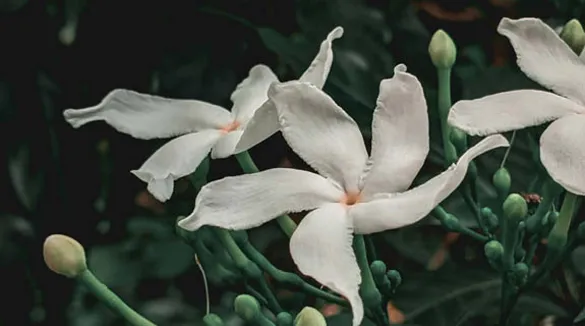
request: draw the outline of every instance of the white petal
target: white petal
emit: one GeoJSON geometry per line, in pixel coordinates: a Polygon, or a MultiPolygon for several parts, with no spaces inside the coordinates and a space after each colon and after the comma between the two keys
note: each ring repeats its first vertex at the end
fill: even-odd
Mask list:
{"type": "Polygon", "coordinates": [[[344,193],[326,179],[314,173],[300,170],[280,168],[276,168],[260,172],[233,177],[228,177],[205,185],[198,194],[193,213],[179,222],[179,226],[189,230],[195,230],[205,225],[210,225],[230,229],[246,229],[258,226],[282,214],[312,209],[331,202],[338,202],[344,193]]]}
{"type": "Polygon", "coordinates": [[[577,103],[552,93],[536,90],[516,90],[486,96],[475,100],[463,100],[458,102],[451,108],[448,118],[448,123],[472,135],[485,135],[520,129],[545,123],[559,118],[569,114],[585,112],[585,108],[577,103]]]}
{"type": "Polygon", "coordinates": [[[326,39],[322,42],[318,53],[311,63],[307,70],[302,75],[299,79],[299,81],[308,82],[319,88],[323,88],[330,71],[333,59],[333,55],[332,46],[333,40],[340,38],[343,34],[343,27],[338,26],[329,33],[326,39]]]}
{"type": "Polygon", "coordinates": [[[234,154],[236,146],[242,136],[243,130],[235,130],[225,134],[220,140],[216,143],[211,152],[211,159],[219,159],[228,157],[234,154]]]}
{"type": "Polygon", "coordinates": [[[585,195],[585,116],[581,115],[572,115],[560,119],[552,123],[543,133],[540,140],[540,155],[542,163],[547,170],[550,176],[567,190],[578,195],[585,195]]]}
{"type": "Polygon", "coordinates": [[[270,68],[264,65],[257,65],[252,67],[247,78],[242,81],[231,95],[231,99],[233,103],[232,114],[235,120],[243,124],[247,123],[257,109],[268,99],[267,94],[270,84],[279,80],[270,68]]]}
{"type": "Polygon", "coordinates": [[[205,130],[200,132],[184,135],[171,140],[160,148],[137,170],[131,172],[143,181],[148,183],[148,191],[161,202],[168,200],[171,196],[173,191],[173,181],[194,172],[202,161],[207,155],[214,144],[219,140],[223,133],[218,130],[205,130]]]}
{"type": "Polygon", "coordinates": [[[351,222],[348,218],[345,207],[339,204],[328,204],[306,215],[290,238],[290,247],[291,255],[301,273],[313,278],[318,282],[346,297],[352,308],[354,326],[360,325],[364,314],[362,301],[359,295],[359,285],[361,281],[360,270],[352,246],[353,235],[351,222]]]}
{"type": "Polygon", "coordinates": [[[266,101],[259,109],[255,111],[252,117],[244,127],[243,129],[243,133],[236,147],[235,152],[236,154],[247,150],[251,148],[269,137],[278,131],[280,127],[278,120],[278,116],[275,108],[271,101],[266,101]]]}
{"type": "Polygon", "coordinates": [[[145,139],[172,137],[183,134],[208,129],[219,129],[231,122],[230,112],[223,108],[209,103],[195,100],[178,100],[143,94],[128,90],[116,89],[108,94],[97,106],[81,109],[69,109],[64,111],[64,117],[74,128],[78,128],[87,123],[94,121],[104,121],[120,132],[128,134],[136,138],[145,139]]]}
{"type": "Polygon", "coordinates": [[[356,122],[325,93],[311,84],[296,81],[272,85],[268,95],[277,109],[282,132],[284,137],[293,150],[306,162],[321,174],[334,180],[344,187],[347,192],[357,192],[359,179],[367,161],[367,153],[362,136],[356,122]]]}
{"type": "Polygon", "coordinates": [[[561,95],[585,104],[585,93],[582,86],[585,82],[585,65],[566,43],[547,25],[538,18],[525,18],[514,20],[503,18],[498,27],[498,33],[508,37],[517,55],[517,63],[524,73],[533,80],[561,95]]]}
{"type": "Polygon", "coordinates": [[[490,150],[499,147],[509,146],[508,142],[502,135],[492,135],[484,139],[464,153],[457,162],[444,172],[423,184],[409,191],[363,203],[359,203],[350,207],[350,214],[354,222],[355,233],[368,234],[406,226],[415,223],[426,216],[435,207],[450,195],[459,185],[466,175],[469,163],[476,157],[490,150]]]}
{"type": "Polygon", "coordinates": [[[384,80],[380,83],[380,92],[378,97],[372,125],[372,154],[367,166],[362,193],[363,198],[381,192],[399,192],[408,189],[417,174],[424,163],[429,150],[429,131],[427,109],[422,87],[416,77],[406,72],[406,66],[398,65],[395,69],[395,74],[393,78],[384,80]]]}

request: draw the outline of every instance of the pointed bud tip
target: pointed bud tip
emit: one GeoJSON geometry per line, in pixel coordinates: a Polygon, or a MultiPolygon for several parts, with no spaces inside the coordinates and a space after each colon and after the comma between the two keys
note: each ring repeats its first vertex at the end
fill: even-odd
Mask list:
{"type": "Polygon", "coordinates": [[[440,69],[447,69],[451,68],[454,64],[456,59],[457,53],[456,47],[453,41],[449,35],[443,30],[439,29],[433,35],[429,44],[428,51],[432,61],[435,66],[440,69]]]}
{"type": "Polygon", "coordinates": [[[46,265],[51,270],[56,273],[70,278],[74,278],[87,269],[85,251],[82,245],[74,239],[65,235],[57,234],[53,234],[46,238],[43,248],[43,254],[46,265]]]}
{"type": "Polygon", "coordinates": [[[585,46],[585,32],[580,22],[576,19],[573,19],[565,24],[560,34],[561,39],[565,41],[578,56],[585,46]]]}
{"type": "Polygon", "coordinates": [[[323,315],[316,309],[312,307],[307,306],[302,309],[296,317],[294,323],[295,326],[326,326],[327,324],[325,319],[323,315]]]}

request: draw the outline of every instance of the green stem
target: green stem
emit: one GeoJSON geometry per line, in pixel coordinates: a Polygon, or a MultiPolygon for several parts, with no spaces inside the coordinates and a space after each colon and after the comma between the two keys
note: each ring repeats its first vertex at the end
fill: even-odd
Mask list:
{"type": "Polygon", "coordinates": [[[448,113],[452,105],[451,94],[451,68],[443,69],[437,69],[438,77],[438,108],[441,126],[442,139],[443,143],[445,161],[445,165],[448,166],[455,162],[457,156],[455,147],[454,147],[449,138],[450,132],[450,127],[447,122],[448,113]]]}
{"type": "Polygon", "coordinates": [[[541,201],[533,215],[529,216],[526,220],[526,230],[532,233],[538,233],[543,226],[542,221],[545,215],[549,212],[554,200],[559,193],[562,189],[559,185],[555,183],[552,179],[548,178],[544,183],[541,192],[541,201]]]}
{"type": "Polygon", "coordinates": [[[344,299],[336,295],[323,291],[318,288],[307,283],[298,275],[293,273],[283,271],[278,269],[249,243],[247,241],[240,246],[247,256],[263,270],[276,280],[277,282],[294,286],[301,289],[308,294],[321,298],[325,300],[342,306],[349,307],[349,303],[344,299]]]}
{"type": "Polygon", "coordinates": [[[268,285],[264,277],[262,272],[257,265],[248,258],[240,248],[228,230],[216,228],[217,233],[222,243],[234,261],[237,267],[242,270],[245,276],[258,282],[265,298],[266,298],[268,308],[275,313],[278,313],[283,311],[278,302],[274,294],[268,285]]]}
{"type": "Polygon", "coordinates": [[[373,313],[375,319],[378,325],[389,325],[389,319],[382,308],[382,296],[377,288],[370,269],[370,265],[368,261],[365,241],[363,235],[354,235],[354,248],[357,261],[360,268],[362,281],[360,288],[360,295],[363,300],[364,306],[373,313]]]}
{"type": "Polygon", "coordinates": [[[155,324],[146,319],[131,308],[105,285],[95,277],[90,270],[86,269],[85,271],[78,275],[76,279],[84,284],[97,298],[114,312],[124,318],[127,323],[134,326],[155,326],[155,324]]]}
{"type": "MultiPolygon", "coordinates": [[[[259,172],[259,170],[248,152],[244,151],[235,155],[238,162],[245,173],[254,173],[259,172]]],[[[276,218],[276,220],[280,227],[283,232],[290,238],[297,226],[295,222],[287,215],[283,215],[276,218]]]]}

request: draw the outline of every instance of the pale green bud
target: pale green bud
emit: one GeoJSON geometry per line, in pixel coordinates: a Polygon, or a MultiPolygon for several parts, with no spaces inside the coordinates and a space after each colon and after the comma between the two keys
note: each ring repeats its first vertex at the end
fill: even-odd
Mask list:
{"type": "Polygon", "coordinates": [[[528,210],[527,203],[521,195],[513,193],[509,195],[506,199],[503,204],[503,210],[505,218],[511,219],[519,222],[520,220],[524,219],[527,214],[528,210]]]}
{"type": "Polygon", "coordinates": [[[43,248],[43,254],[45,262],[49,269],[56,273],[70,278],[74,278],[87,269],[85,251],[82,245],[74,239],[65,235],[57,234],[53,234],[46,238],[43,248]]]}
{"type": "Polygon", "coordinates": [[[435,66],[440,69],[446,69],[451,68],[454,64],[456,59],[457,53],[456,47],[453,41],[447,33],[442,30],[437,30],[432,37],[428,49],[428,51],[432,61],[435,66]]]}
{"type": "Polygon", "coordinates": [[[585,32],[580,22],[576,19],[573,19],[566,23],[561,32],[560,36],[571,48],[575,53],[580,54],[583,49],[585,45],[585,32]]]}
{"type": "Polygon", "coordinates": [[[319,311],[312,307],[307,306],[302,309],[296,317],[294,323],[295,326],[328,326],[324,317],[319,311]]]}

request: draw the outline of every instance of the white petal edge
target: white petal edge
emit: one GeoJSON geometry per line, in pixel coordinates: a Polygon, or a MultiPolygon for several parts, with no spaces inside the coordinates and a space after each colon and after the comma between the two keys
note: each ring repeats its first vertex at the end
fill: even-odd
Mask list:
{"type": "Polygon", "coordinates": [[[380,84],[380,90],[373,118],[372,129],[372,153],[364,174],[362,196],[366,198],[377,193],[400,192],[409,188],[424,163],[429,150],[429,128],[426,102],[422,86],[416,77],[406,72],[406,65],[400,64],[395,67],[393,78],[383,80],[380,84]]]}
{"type": "Polygon", "coordinates": [[[486,96],[478,99],[458,101],[451,109],[448,116],[448,123],[462,130],[471,135],[485,135],[521,129],[528,127],[542,124],[559,118],[569,114],[580,113],[585,113],[585,108],[577,103],[552,93],[538,90],[515,90],[486,96]]]}
{"type": "Polygon", "coordinates": [[[560,184],[567,190],[573,193],[581,196],[585,195],[585,146],[583,141],[585,140],[585,115],[572,115],[560,119],[551,123],[541,136],[540,141],[540,157],[543,165],[553,180],[560,184]]]}
{"type": "Polygon", "coordinates": [[[300,170],[281,168],[276,168],[260,172],[233,177],[228,177],[209,183],[202,188],[197,197],[194,211],[186,218],[178,222],[179,226],[188,230],[195,230],[205,225],[215,226],[227,229],[238,230],[256,227],[286,213],[303,211],[313,209],[327,203],[338,202],[343,195],[342,191],[326,179],[314,173],[300,170]]]}
{"type": "Polygon", "coordinates": [[[241,82],[236,88],[231,97],[233,104],[231,111],[233,119],[244,125],[250,120],[254,113],[268,98],[267,94],[270,84],[279,81],[277,77],[269,67],[260,64],[255,66],[250,69],[248,77],[241,82]]]}
{"type": "Polygon", "coordinates": [[[342,37],[344,32],[342,27],[338,26],[329,33],[326,39],[322,42],[318,53],[311,63],[307,70],[303,73],[299,79],[299,81],[308,82],[319,88],[323,88],[324,85],[329,75],[333,60],[332,44],[334,40],[342,37]]]}
{"type": "Polygon", "coordinates": [[[162,202],[167,200],[172,196],[174,180],[188,175],[194,172],[202,161],[208,154],[216,142],[222,137],[223,133],[217,130],[206,130],[200,132],[187,134],[176,138],[166,143],[147,159],[139,169],[131,171],[137,177],[148,184],[147,190],[157,199],[162,202]]]}
{"type": "Polygon", "coordinates": [[[118,131],[140,139],[166,138],[207,129],[220,129],[231,122],[230,112],[222,107],[201,101],[193,100],[170,99],[123,89],[116,89],[107,94],[98,105],[81,109],[68,109],[63,112],[65,118],[75,129],[94,121],[104,121],[118,131]]]}
{"type": "Polygon", "coordinates": [[[339,204],[328,204],[311,212],[304,217],[291,237],[290,242],[291,255],[300,272],[313,278],[318,282],[346,297],[350,303],[353,315],[353,325],[358,326],[362,322],[364,311],[362,300],[359,294],[359,286],[361,282],[360,270],[352,247],[353,233],[351,222],[348,218],[346,208],[339,204]]]}
{"type": "Polygon", "coordinates": [[[269,97],[276,107],[283,136],[291,148],[307,163],[322,175],[332,179],[341,185],[348,192],[359,192],[359,187],[358,183],[367,161],[368,157],[361,133],[355,121],[326,94],[321,90],[308,83],[294,81],[290,82],[272,85],[269,92],[269,97]]]}
{"type": "Polygon", "coordinates": [[[493,135],[487,137],[465,152],[458,161],[442,173],[423,184],[406,192],[395,194],[389,194],[384,198],[380,198],[369,202],[361,203],[351,206],[349,211],[354,223],[354,232],[360,234],[369,234],[402,227],[416,223],[427,215],[456,189],[464,179],[470,162],[475,158],[492,149],[509,146],[508,141],[501,135],[493,135]]]}
{"type": "Polygon", "coordinates": [[[277,114],[276,109],[271,101],[266,101],[260,108],[255,111],[252,117],[244,127],[243,129],[243,133],[234,151],[235,154],[243,152],[255,146],[279,131],[280,127],[277,114]]]}
{"type": "Polygon", "coordinates": [[[225,134],[214,146],[211,152],[211,159],[219,159],[226,158],[234,154],[237,145],[242,136],[243,130],[235,130],[225,134]]]}
{"type": "Polygon", "coordinates": [[[585,94],[582,87],[585,83],[585,65],[567,44],[557,35],[553,29],[537,18],[523,18],[516,20],[504,18],[499,22],[498,32],[509,39],[516,53],[518,65],[526,75],[535,81],[561,95],[585,104],[585,94]]]}

